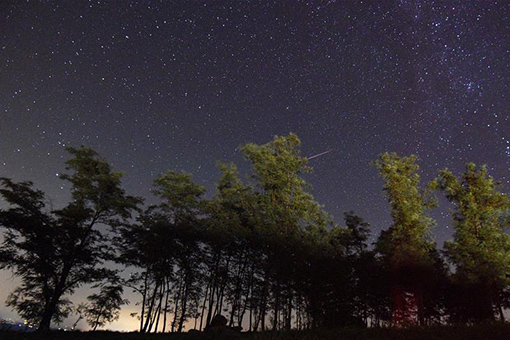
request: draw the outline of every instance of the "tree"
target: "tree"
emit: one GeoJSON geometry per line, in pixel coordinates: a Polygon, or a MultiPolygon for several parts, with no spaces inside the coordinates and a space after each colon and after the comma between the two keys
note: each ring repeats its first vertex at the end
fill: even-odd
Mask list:
{"type": "Polygon", "coordinates": [[[494,319],[494,305],[499,309],[501,318],[503,318],[502,306],[504,291],[510,282],[510,237],[505,231],[509,222],[510,199],[507,195],[499,191],[500,184],[488,175],[487,166],[478,167],[470,162],[459,179],[450,171],[446,169],[441,171],[435,184],[446,193],[446,197],[456,206],[453,215],[455,231],[454,240],[445,243],[445,247],[448,258],[455,266],[456,270],[454,276],[457,297],[466,297],[460,301],[454,301],[453,317],[466,321],[472,321],[494,319]]]}
{"type": "MultiPolygon", "coordinates": [[[[250,308],[249,316],[253,316],[252,309],[254,303],[248,304],[248,296],[255,281],[254,276],[259,264],[259,253],[253,237],[253,232],[260,211],[257,208],[257,198],[250,187],[243,184],[239,177],[238,170],[234,164],[219,164],[221,175],[216,186],[217,192],[207,206],[207,231],[203,241],[205,245],[204,260],[206,284],[201,311],[205,314],[207,306],[207,314],[205,318],[205,325],[209,325],[213,316],[221,312],[227,308],[227,303],[230,304],[229,326],[241,326],[246,310],[250,308]]],[[[199,324],[204,326],[204,316],[199,324]]]]}
{"type": "Polygon", "coordinates": [[[119,228],[119,236],[116,243],[119,250],[118,262],[138,268],[141,272],[132,275],[126,284],[142,295],[142,310],[140,316],[140,332],[158,331],[161,315],[163,315],[162,330],[166,331],[167,315],[173,309],[172,331],[181,332],[186,321],[196,312],[201,280],[202,251],[200,243],[204,233],[201,220],[204,206],[203,196],[205,189],[193,182],[190,174],[174,171],[168,171],[155,179],[153,193],[162,200],[160,204],[150,206],[139,217],[137,223],[125,224],[119,228]]]}
{"type": "Polygon", "coordinates": [[[293,309],[298,299],[297,284],[296,273],[300,268],[304,268],[306,259],[300,251],[300,247],[306,243],[318,245],[324,242],[327,234],[326,227],[331,225],[331,218],[315,200],[309,192],[310,187],[302,177],[304,173],[310,172],[311,168],[307,166],[307,158],[301,156],[299,148],[301,143],[298,137],[292,133],[287,136],[275,136],[271,142],[263,145],[258,145],[250,143],[242,147],[245,157],[251,162],[254,171],[252,177],[256,182],[256,188],[259,204],[263,217],[260,222],[256,224],[255,233],[259,235],[264,244],[263,250],[263,272],[261,280],[258,318],[255,324],[264,330],[266,326],[267,307],[272,308],[271,323],[272,329],[284,328],[290,330],[293,309]]]}
{"type": "Polygon", "coordinates": [[[250,143],[242,147],[245,156],[252,164],[254,171],[253,177],[257,182],[259,188],[269,201],[272,208],[274,217],[278,219],[278,234],[291,233],[296,231],[299,226],[306,228],[325,227],[330,221],[330,217],[323,211],[323,207],[317,203],[309,192],[310,186],[302,177],[303,174],[308,173],[312,170],[307,164],[307,158],[300,155],[300,139],[292,133],[287,136],[277,136],[270,142],[264,145],[258,145],[250,143]]]}
{"type": "Polygon", "coordinates": [[[370,227],[369,223],[365,222],[360,216],[355,215],[353,211],[349,211],[351,212],[344,213],[344,219],[346,227],[346,230],[343,242],[345,249],[348,254],[356,254],[360,255],[366,250],[368,237],[370,233],[370,227]]]}
{"type": "Polygon", "coordinates": [[[16,310],[22,317],[39,324],[39,331],[49,330],[51,321],[60,322],[70,311],[70,301],[66,298],[77,288],[85,284],[96,283],[114,276],[114,272],[104,267],[103,262],[111,258],[111,248],[108,242],[108,234],[97,226],[102,225],[113,226],[130,217],[132,212],[137,209],[141,199],[126,195],[121,186],[121,173],[112,171],[111,166],[94,151],[86,146],[78,149],[69,148],[72,158],[66,162],[67,167],[72,173],[59,176],[70,183],[73,200],[61,210],[47,211],[44,193],[32,188],[33,184],[29,182],[16,183],[6,178],[1,179],[2,187],[0,193],[11,206],[9,209],[0,211],[0,224],[5,230],[5,237],[0,249],[0,268],[11,269],[21,280],[21,286],[15,289],[8,299],[8,304],[16,310]]]}
{"type": "Polygon", "coordinates": [[[417,172],[420,168],[416,164],[417,156],[399,157],[396,153],[383,153],[375,163],[385,183],[384,189],[390,204],[393,223],[389,229],[381,233],[376,245],[376,249],[382,256],[385,263],[391,274],[394,306],[393,313],[393,321],[397,324],[408,322],[414,323],[413,314],[417,315],[420,324],[424,325],[423,300],[423,289],[428,270],[433,264],[431,254],[435,248],[430,239],[430,228],[434,225],[434,221],[425,214],[425,210],[433,206],[435,202],[428,198],[428,191],[420,189],[420,177],[417,172]],[[412,294],[412,301],[408,301],[408,293],[412,294]],[[415,314],[412,309],[417,309],[415,314]]]}
{"type": "Polygon", "coordinates": [[[370,233],[370,225],[359,216],[355,215],[353,211],[344,213],[344,219],[346,227],[343,231],[343,237],[342,242],[344,255],[347,267],[352,269],[349,286],[353,291],[350,301],[353,310],[350,314],[361,320],[365,326],[368,325],[368,319],[375,320],[375,314],[376,304],[380,304],[383,301],[377,293],[381,291],[384,286],[380,279],[381,272],[373,251],[367,251],[368,238],[370,233]]]}
{"type": "Polygon", "coordinates": [[[197,307],[198,296],[200,292],[200,280],[201,252],[199,247],[200,235],[203,230],[200,219],[204,206],[203,196],[205,189],[192,181],[192,176],[182,172],[168,171],[155,180],[154,194],[163,200],[159,206],[163,216],[166,220],[171,231],[175,236],[176,241],[175,260],[176,265],[177,291],[175,296],[174,319],[171,329],[181,332],[186,321],[193,313],[197,307]]]}
{"type": "Polygon", "coordinates": [[[99,295],[95,293],[87,297],[88,302],[81,305],[81,312],[84,316],[87,322],[92,328],[94,332],[98,327],[102,327],[118,319],[121,306],[128,303],[128,300],[122,298],[123,289],[121,285],[117,284],[108,284],[102,285],[99,295]]]}

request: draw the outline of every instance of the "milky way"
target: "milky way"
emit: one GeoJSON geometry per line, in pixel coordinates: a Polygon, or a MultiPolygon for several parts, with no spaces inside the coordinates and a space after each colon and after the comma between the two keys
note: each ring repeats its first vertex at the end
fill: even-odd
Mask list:
{"type": "MultiPolygon", "coordinates": [[[[65,203],[69,189],[55,176],[63,170],[66,146],[90,145],[113,163],[115,168],[126,172],[125,183],[128,193],[149,197],[151,181],[162,171],[174,168],[187,171],[212,194],[217,177],[216,160],[235,161],[246,173],[248,166],[237,148],[246,142],[266,143],[274,136],[295,132],[301,139],[303,156],[311,156],[330,149],[334,151],[309,161],[316,171],[306,179],[314,186],[313,193],[340,224],[343,211],[353,210],[372,223],[374,237],[391,223],[381,181],[371,163],[383,151],[419,155],[424,179],[431,179],[443,166],[460,173],[467,161],[488,164],[492,174],[509,188],[510,168],[510,1],[267,1],[108,1],[2,1],[0,8],[0,175],[20,180],[30,179],[48,193],[55,205],[65,203]]],[[[439,246],[451,235],[446,209],[433,213],[439,222],[434,231],[439,246]]]]}

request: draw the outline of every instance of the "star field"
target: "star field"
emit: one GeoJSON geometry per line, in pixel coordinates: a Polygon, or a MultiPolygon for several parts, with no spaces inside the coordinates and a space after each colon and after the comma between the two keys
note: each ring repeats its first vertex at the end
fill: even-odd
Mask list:
{"type": "MultiPolygon", "coordinates": [[[[66,146],[90,145],[126,174],[124,182],[128,193],[149,198],[151,181],[164,170],[175,168],[189,172],[213,194],[218,172],[215,167],[216,160],[236,162],[244,172],[248,169],[237,147],[248,142],[267,143],[274,136],[294,132],[302,139],[304,156],[334,149],[331,153],[309,161],[315,172],[306,179],[313,185],[315,198],[341,223],[342,212],[353,210],[372,224],[374,237],[391,223],[381,181],[371,162],[385,151],[419,155],[424,181],[433,178],[439,169],[447,167],[458,173],[468,161],[488,165],[492,175],[510,187],[510,1],[266,1],[40,1],[4,1],[0,7],[0,176],[33,181],[58,205],[68,200],[68,192],[56,175],[63,170],[66,146]]],[[[434,232],[439,246],[451,235],[447,205],[433,213],[438,222],[434,232]]]]}

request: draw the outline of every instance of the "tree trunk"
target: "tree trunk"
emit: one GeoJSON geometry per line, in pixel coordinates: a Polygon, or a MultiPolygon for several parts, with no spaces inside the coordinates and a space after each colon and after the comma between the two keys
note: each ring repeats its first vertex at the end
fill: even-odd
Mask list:
{"type": "Polygon", "coordinates": [[[94,323],[93,331],[96,331],[99,324],[99,321],[102,313],[104,309],[104,307],[101,307],[100,311],[99,311],[94,323]]]}
{"type": "Polygon", "coordinates": [[[204,296],[201,312],[200,319],[199,330],[202,330],[204,317],[205,313],[206,304],[207,302],[210,285],[208,284],[205,291],[204,296]]]}
{"type": "Polygon", "coordinates": [[[159,322],[161,314],[162,303],[164,295],[164,284],[161,285],[158,307],[157,310],[157,316],[155,326],[154,333],[157,333],[158,332],[159,322]]]}
{"type": "Polygon", "coordinates": [[[62,288],[60,288],[64,286],[65,279],[61,277],[59,284],[55,290],[48,304],[46,304],[43,315],[41,321],[37,330],[39,332],[47,332],[50,330],[51,322],[61,296],[62,296],[62,288]]]}
{"type": "Polygon", "coordinates": [[[145,272],[145,276],[144,283],[142,298],[142,309],[140,319],[140,326],[139,331],[140,333],[143,332],[144,319],[145,313],[145,307],[147,295],[148,287],[148,274],[149,273],[145,272]]]}
{"type": "Polygon", "coordinates": [[[171,332],[173,333],[177,324],[178,312],[180,299],[182,287],[182,279],[181,279],[178,286],[177,292],[174,298],[175,304],[174,317],[172,323],[171,332]]]}
{"type": "Polygon", "coordinates": [[[188,285],[189,284],[185,283],[185,287],[183,296],[182,307],[181,316],[179,324],[178,331],[179,333],[182,332],[183,326],[186,316],[187,309],[188,291],[188,285]]]}
{"type": "Polygon", "coordinates": [[[163,326],[162,333],[165,333],[166,329],[167,321],[167,316],[169,304],[170,285],[169,280],[168,281],[167,279],[166,284],[165,300],[164,315],[163,326]]]}
{"type": "Polygon", "coordinates": [[[148,327],[151,322],[154,305],[157,293],[157,291],[159,287],[159,282],[156,282],[156,283],[153,294],[152,295],[150,305],[147,310],[147,314],[145,324],[143,328],[143,333],[147,332],[148,327]]]}
{"type": "Polygon", "coordinates": [[[276,331],[278,328],[279,308],[280,306],[280,289],[278,281],[275,286],[274,297],[274,316],[272,328],[273,331],[276,331]]]}

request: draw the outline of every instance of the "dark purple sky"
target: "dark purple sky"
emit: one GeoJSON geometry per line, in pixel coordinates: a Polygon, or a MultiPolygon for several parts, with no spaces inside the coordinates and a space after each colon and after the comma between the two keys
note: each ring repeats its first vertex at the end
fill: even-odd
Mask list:
{"type": "MultiPolygon", "coordinates": [[[[218,176],[215,161],[235,161],[245,172],[248,168],[236,147],[248,142],[266,143],[274,136],[295,132],[303,141],[303,155],[312,155],[331,148],[335,151],[310,161],[316,172],[308,177],[318,201],[341,223],[342,212],[353,209],[372,224],[375,236],[390,224],[388,207],[382,192],[382,183],[371,163],[383,151],[395,151],[403,155],[417,153],[426,179],[432,178],[444,166],[460,173],[467,161],[489,164],[492,174],[509,188],[510,175],[510,1],[268,1],[2,1],[0,5],[0,175],[20,180],[30,179],[47,192],[56,205],[66,202],[68,190],[57,177],[67,156],[64,146],[90,145],[127,174],[124,183],[129,193],[149,197],[151,181],[164,170],[176,168],[191,172],[198,183],[206,186],[211,194],[218,176]]],[[[439,220],[434,233],[440,246],[451,234],[445,207],[433,213],[439,220]]],[[[8,310],[0,308],[0,316],[8,310]]]]}

